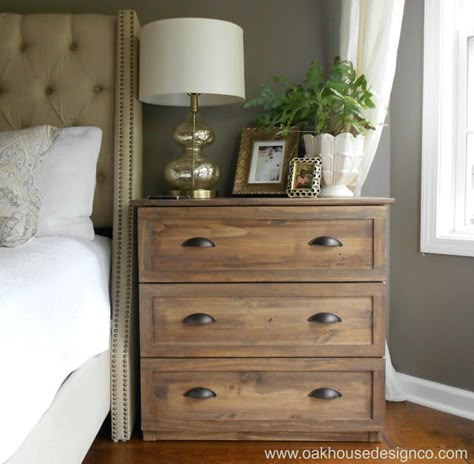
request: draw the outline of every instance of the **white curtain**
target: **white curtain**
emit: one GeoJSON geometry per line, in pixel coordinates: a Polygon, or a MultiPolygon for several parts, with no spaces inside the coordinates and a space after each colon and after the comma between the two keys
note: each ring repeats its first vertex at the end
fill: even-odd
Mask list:
{"type": "MultiPolygon", "coordinates": [[[[360,176],[352,187],[356,196],[360,196],[361,189],[366,179],[378,146],[387,112],[395,72],[398,47],[403,15],[404,0],[342,0],[342,12],[340,38],[340,55],[342,60],[351,60],[358,74],[365,74],[374,95],[375,108],[367,110],[365,116],[376,124],[376,130],[369,132],[366,137],[363,159],[360,176]]],[[[386,360],[386,399],[392,401],[401,401],[406,400],[406,395],[393,367],[388,347],[386,342],[385,346],[386,360]]]]}
{"type": "Polygon", "coordinates": [[[365,117],[376,124],[376,130],[369,132],[366,137],[364,150],[365,156],[362,163],[360,176],[352,187],[356,196],[360,196],[361,190],[367,176],[378,146],[388,108],[396,65],[397,53],[404,8],[404,0],[342,0],[342,12],[340,36],[340,55],[342,60],[350,60],[359,74],[364,73],[374,95],[376,107],[365,112],[365,117]]]}

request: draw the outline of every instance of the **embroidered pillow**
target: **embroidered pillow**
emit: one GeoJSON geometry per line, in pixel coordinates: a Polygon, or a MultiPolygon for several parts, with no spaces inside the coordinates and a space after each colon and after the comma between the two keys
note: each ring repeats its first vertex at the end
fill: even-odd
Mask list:
{"type": "Polygon", "coordinates": [[[40,126],[16,131],[0,132],[0,246],[11,247],[19,246],[25,243],[35,235],[37,228],[38,217],[41,204],[41,198],[37,183],[37,179],[48,150],[54,139],[56,130],[49,126],[40,126]]]}

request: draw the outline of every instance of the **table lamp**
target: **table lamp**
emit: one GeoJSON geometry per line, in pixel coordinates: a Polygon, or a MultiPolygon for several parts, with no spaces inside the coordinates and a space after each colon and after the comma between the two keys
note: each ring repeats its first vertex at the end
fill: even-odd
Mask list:
{"type": "Polygon", "coordinates": [[[189,195],[195,198],[210,198],[218,195],[214,188],[220,177],[219,165],[207,158],[202,149],[214,141],[214,131],[203,122],[198,113],[198,106],[209,106],[229,104],[239,102],[245,98],[244,75],[243,30],[238,26],[230,22],[212,19],[196,18],[173,18],[150,23],[141,28],[140,45],[140,60],[139,99],[146,103],[169,106],[190,106],[190,112],[184,122],[173,130],[173,139],[183,147],[182,152],[178,158],[168,163],[165,169],[165,178],[172,186],[172,194],[189,195]]]}

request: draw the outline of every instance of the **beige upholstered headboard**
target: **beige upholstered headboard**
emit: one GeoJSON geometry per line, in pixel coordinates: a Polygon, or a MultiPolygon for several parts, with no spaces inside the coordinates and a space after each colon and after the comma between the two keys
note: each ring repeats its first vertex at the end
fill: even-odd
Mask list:
{"type": "Polygon", "coordinates": [[[113,315],[111,358],[112,400],[112,431],[114,440],[125,440],[130,437],[135,408],[134,395],[135,383],[134,370],[135,300],[133,241],[133,221],[130,201],[141,196],[142,127],[141,122],[141,105],[137,98],[138,33],[139,25],[135,11],[119,11],[119,16],[79,14],[41,14],[21,15],[0,13],[0,130],[11,130],[46,124],[57,126],[91,125],[102,128],[103,136],[97,171],[97,181],[93,212],[94,225],[100,227],[113,226],[112,299],[113,315]]]}

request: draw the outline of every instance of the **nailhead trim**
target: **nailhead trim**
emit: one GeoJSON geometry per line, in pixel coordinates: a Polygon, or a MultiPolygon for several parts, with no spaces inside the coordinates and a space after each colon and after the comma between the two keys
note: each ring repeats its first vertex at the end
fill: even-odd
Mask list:
{"type": "Polygon", "coordinates": [[[114,441],[128,439],[130,435],[130,420],[129,413],[130,407],[129,388],[134,379],[130,374],[129,357],[130,357],[129,344],[133,298],[132,290],[134,270],[133,259],[134,248],[133,209],[129,203],[133,199],[134,187],[133,177],[134,173],[134,115],[137,110],[134,97],[136,80],[135,68],[136,64],[137,43],[135,26],[136,20],[134,11],[129,11],[120,10],[118,19],[119,35],[119,77],[118,132],[117,175],[118,183],[116,187],[117,195],[116,227],[114,239],[116,241],[115,278],[113,332],[112,345],[114,349],[111,356],[112,382],[112,405],[111,409],[112,423],[112,437],[114,441]],[[126,66],[126,52],[130,53],[130,59],[126,66]],[[122,402],[119,399],[119,390],[123,396],[122,402]],[[126,111],[126,98],[128,98],[128,111],[126,111]],[[129,73],[128,89],[126,72],[129,73]],[[122,376],[118,376],[116,372],[121,372],[122,376]],[[120,334],[124,337],[120,341],[120,334]],[[128,155],[128,164],[125,160],[128,155]],[[120,354],[123,360],[119,361],[120,354]]]}

